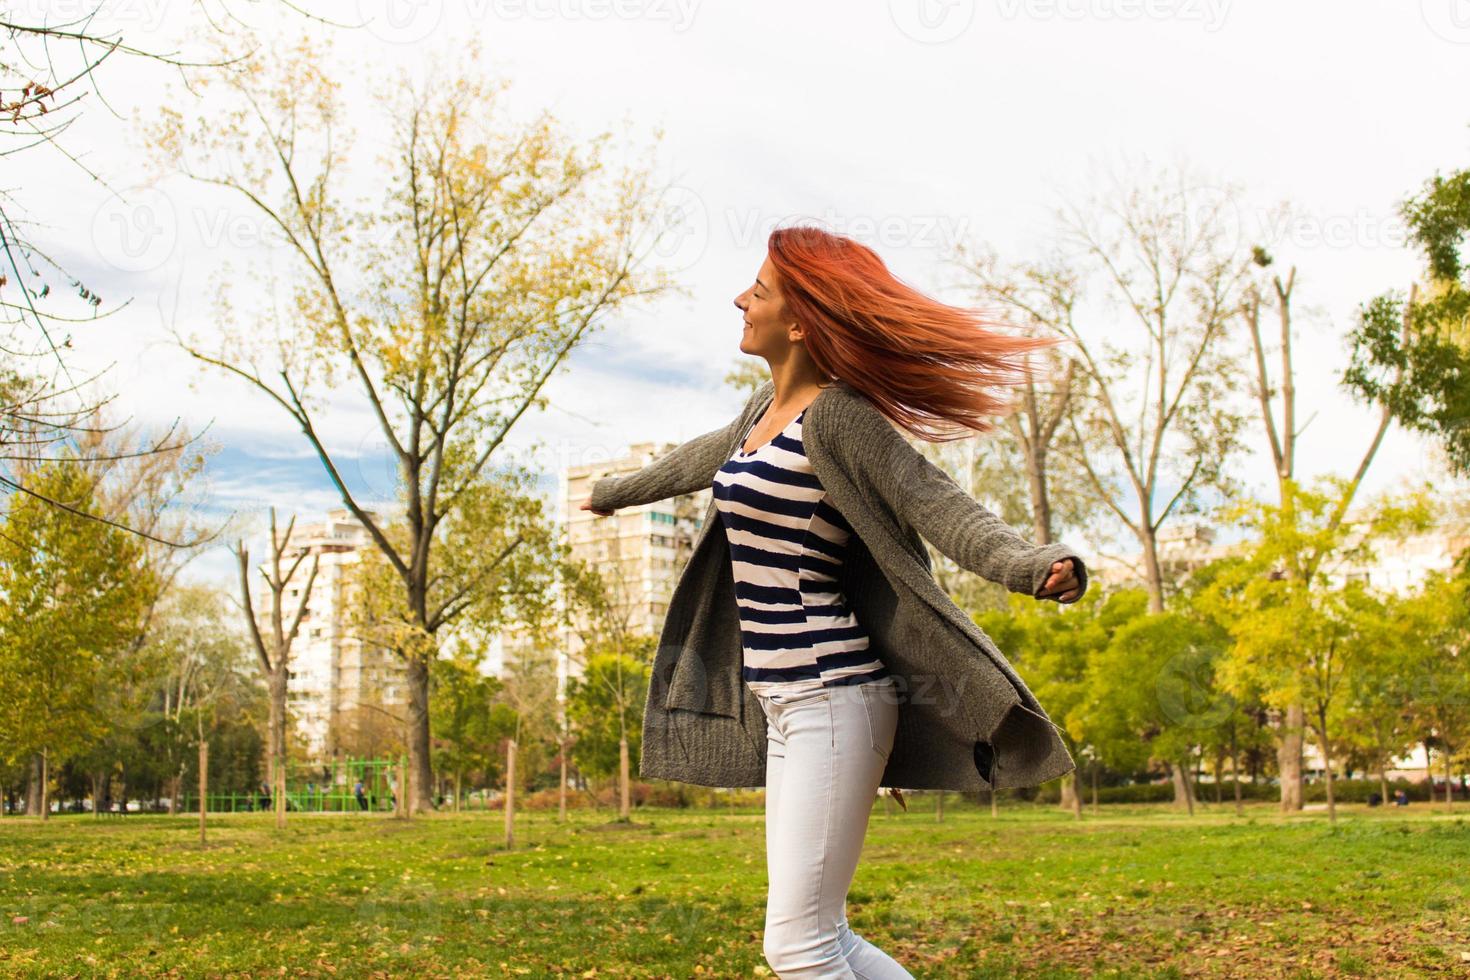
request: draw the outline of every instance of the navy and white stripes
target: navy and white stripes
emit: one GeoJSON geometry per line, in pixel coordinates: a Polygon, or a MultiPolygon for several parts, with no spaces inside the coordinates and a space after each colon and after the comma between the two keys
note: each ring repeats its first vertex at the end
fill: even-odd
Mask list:
{"type": "Polygon", "coordinates": [[[744,653],[742,676],[752,691],[799,690],[874,680],[888,675],[887,669],[869,648],[869,636],[847,605],[837,580],[852,531],[817,479],[804,452],[801,436],[803,411],[772,440],[747,453],[741,440],[713,480],[713,495],[728,539],[744,653]]]}

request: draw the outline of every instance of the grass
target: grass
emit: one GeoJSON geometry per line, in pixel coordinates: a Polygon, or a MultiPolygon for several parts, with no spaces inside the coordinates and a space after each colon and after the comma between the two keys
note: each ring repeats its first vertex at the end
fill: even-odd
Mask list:
{"type": "MultiPolygon", "coordinates": [[[[609,814],[578,811],[562,826],[553,811],[518,814],[516,849],[501,848],[502,816],[435,814],[404,822],[385,815],[301,815],[279,834],[266,813],[212,817],[208,845],[197,843],[197,817],[138,816],[98,820],[88,815],[0,820],[0,976],[382,976],[770,977],[760,949],[766,886],[762,813],[745,811],[638,810],[633,828],[607,824],[609,814]]],[[[918,796],[907,814],[877,804],[847,909],[851,926],[921,977],[1195,977],[1379,977],[1470,976],[1470,826],[1459,813],[1345,807],[1334,830],[1320,813],[1279,815],[1272,804],[1251,805],[1243,818],[1206,806],[1191,818],[1154,806],[1112,806],[1079,822],[1056,809],[1013,805],[998,817],[950,798],[942,823],[918,796]]]]}

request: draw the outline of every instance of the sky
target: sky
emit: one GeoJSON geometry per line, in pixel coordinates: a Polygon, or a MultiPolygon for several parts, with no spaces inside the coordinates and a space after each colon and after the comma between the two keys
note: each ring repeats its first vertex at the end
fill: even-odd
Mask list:
{"type": "MultiPolygon", "coordinates": [[[[1086,200],[1131,166],[1188,167],[1209,188],[1239,187],[1242,201],[1230,218],[1243,230],[1271,226],[1280,269],[1297,266],[1299,419],[1311,418],[1297,460],[1304,476],[1348,471],[1361,455],[1376,416],[1335,387],[1356,305],[1389,289],[1406,290],[1420,268],[1395,207],[1434,174],[1470,166],[1470,6],[1465,0],[1365,0],[1353,4],[1256,0],[901,0],[869,3],[663,0],[369,0],[301,7],[352,25],[326,28],[273,3],[213,3],[218,22],[247,21],[269,45],[285,45],[302,33],[333,36],[350,110],[364,128],[349,177],[361,188],[374,182],[383,124],[366,82],[401,70],[420,78],[432,58],[453,58],[470,38],[481,44],[484,70],[510,84],[497,109],[522,120],[547,109],[573,137],[630,126],[634,146],[648,146],[661,128],[655,164],[691,223],[657,258],[687,290],[611,316],[544,389],[552,407],[517,424],[510,448],[543,473],[542,488],[553,502],[562,466],[617,455],[629,442],[687,439],[724,424],[744,401],[722,378],[740,358],[741,317],[732,300],[754,280],[772,228],[804,218],[866,242],[906,281],[954,302],[963,294],[951,258],[958,243],[991,248],[1009,263],[1037,258],[1055,243],[1057,207],[1086,200]],[[1298,218],[1284,227],[1270,217],[1286,201],[1298,218]]],[[[289,258],[248,207],[176,175],[151,179],[157,160],[139,125],[165,103],[187,113],[208,112],[163,65],[113,56],[65,143],[74,161],[44,147],[7,162],[10,188],[54,256],[120,311],[71,330],[74,371],[100,371],[117,409],[146,427],[182,421],[218,447],[209,465],[209,508],[259,522],[270,504],[310,521],[341,502],[290,417],[246,386],[196,364],[171,343],[170,331],[218,333],[214,288],[222,277],[249,292],[245,268],[291,269],[289,258]]],[[[189,52],[200,15],[194,0],[32,3],[31,19],[62,22],[100,5],[95,27],[144,50],[189,52]]],[[[368,499],[391,492],[391,472],[375,422],[345,391],[331,396],[324,437],[349,464],[344,478],[368,499]]],[[[1426,478],[1425,442],[1393,427],[1366,482],[1369,492],[1426,478]]],[[[1236,466],[1252,490],[1270,495],[1273,478],[1257,437],[1236,466]]],[[[222,546],[194,561],[189,576],[228,584],[232,560],[222,546]]],[[[1098,312],[1088,331],[1123,329],[1120,319],[1098,312]]]]}

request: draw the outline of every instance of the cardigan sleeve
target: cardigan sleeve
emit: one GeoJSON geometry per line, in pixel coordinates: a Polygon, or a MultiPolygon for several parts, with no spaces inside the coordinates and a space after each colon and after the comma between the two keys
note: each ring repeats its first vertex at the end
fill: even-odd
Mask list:
{"type": "Polygon", "coordinates": [[[1079,588],[1078,595],[1067,604],[1078,601],[1087,588],[1087,568],[1075,550],[1061,542],[1040,547],[1032,543],[975,500],[943,470],[918,451],[890,421],[875,409],[876,422],[863,429],[864,455],[856,474],[869,494],[876,494],[893,513],[911,525],[940,551],[963,568],[1004,586],[1009,591],[1036,597],[1050,574],[1052,562],[1071,558],[1079,588]]]}
{"type": "Polygon", "coordinates": [[[727,424],[698,436],[678,446],[634,473],[602,478],[594,482],[589,500],[592,509],[610,510],[639,505],[694,492],[712,486],[715,475],[728,456],[734,441],[742,435],[742,425],[751,407],[774,386],[768,379],[749,399],[744,410],[727,424]]]}

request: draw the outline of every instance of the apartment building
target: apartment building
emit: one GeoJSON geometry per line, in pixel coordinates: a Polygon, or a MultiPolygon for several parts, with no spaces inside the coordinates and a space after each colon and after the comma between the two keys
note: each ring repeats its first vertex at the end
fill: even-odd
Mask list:
{"type": "MultiPolygon", "coordinates": [[[[631,630],[658,636],[678,574],[688,560],[713,493],[708,487],[691,494],[618,510],[611,517],[600,517],[580,507],[589,499],[593,483],[600,478],[634,473],[676,448],[678,443],[645,442],[631,445],[626,454],[611,461],[570,467],[563,474],[559,514],[573,556],[592,563],[609,581],[617,606],[631,630]]],[[[564,685],[566,677],[579,675],[580,643],[574,631],[568,630],[564,638],[558,685],[564,685]]]]}
{"type": "MultiPolygon", "coordinates": [[[[304,552],[306,556],[283,595],[283,615],[289,619],[298,607],[313,557],[317,556],[318,570],[292,651],[288,687],[288,713],[307,758],[326,761],[339,751],[353,755],[374,754],[374,749],[390,738],[391,727],[407,705],[402,661],[389,651],[361,642],[349,627],[347,582],[349,570],[360,561],[363,550],[375,547],[365,527],[345,507],[328,512],[323,521],[295,524],[283,556],[283,569],[304,552]]],[[[262,577],[252,573],[252,603],[263,628],[269,623],[271,594],[262,577]]],[[[270,559],[268,546],[252,553],[255,565],[270,559]]]]}

